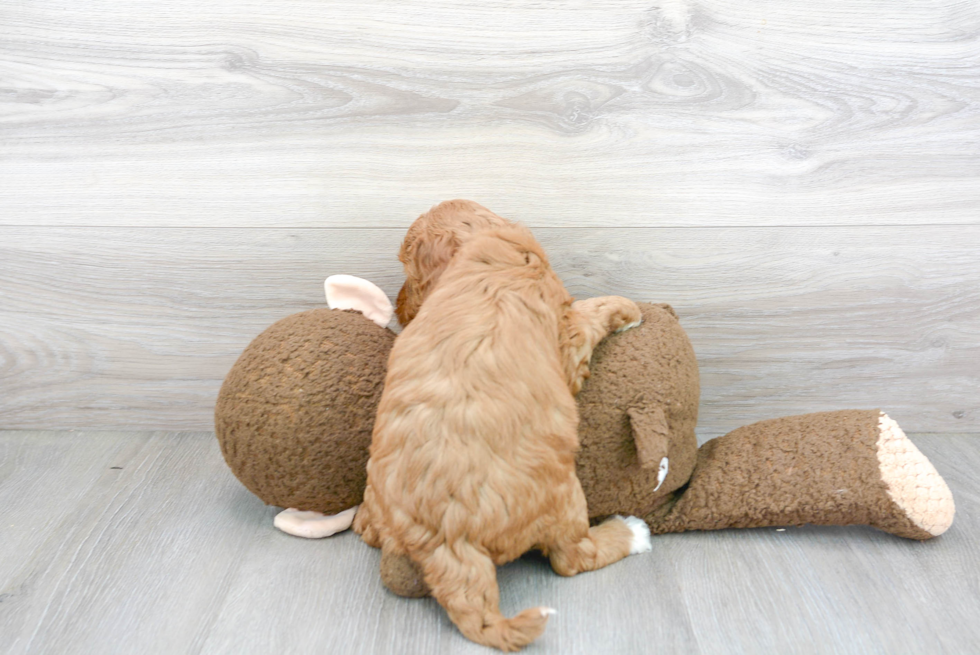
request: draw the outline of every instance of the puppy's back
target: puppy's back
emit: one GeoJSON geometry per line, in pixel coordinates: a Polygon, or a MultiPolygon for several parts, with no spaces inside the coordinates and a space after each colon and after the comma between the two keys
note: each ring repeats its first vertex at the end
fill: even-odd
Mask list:
{"type": "MultiPolygon", "coordinates": [[[[413,495],[420,489],[435,489],[427,500],[424,521],[436,528],[441,519],[442,502],[452,489],[477,486],[496,476],[496,484],[532,487],[540,483],[534,475],[548,475],[547,470],[532,471],[531,460],[554,466],[556,475],[572,466],[577,440],[577,411],[559,361],[558,334],[561,314],[570,297],[548,265],[547,259],[528,229],[518,225],[477,235],[457,253],[442,280],[416,317],[395,341],[376,421],[372,458],[398,471],[392,496],[413,495]],[[500,470],[487,469],[488,457],[495,457],[500,470]],[[513,473],[519,480],[506,478],[513,473]]],[[[500,489],[501,499],[510,494],[509,489],[500,489]]],[[[494,527],[506,532],[506,524],[494,527]]],[[[471,510],[480,512],[479,502],[471,510]]]]}
{"type": "Polygon", "coordinates": [[[538,385],[552,385],[551,374],[561,372],[557,348],[559,323],[563,311],[572,300],[550,267],[545,253],[526,227],[515,225],[475,234],[455,255],[438,285],[428,298],[415,319],[397,339],[392,353],[389,372],[396,384],[405,379],[426,377],[452,379],[471,385],[501,386],[520,381],[538,380],[538,385]]]}
{"type": "Polygon", "coordinates": [[[373,506],[383,509],[386,536],[423,567],[427,584],[458,627],[470,639],[507,650],[517,649],[540,635],[547,621],[548,608],[531,608],[508,620],[499,613],[494,564],[511,560],[537,545],[561,500],[581,491],[574,473],[574,454],[577,447],[577,410],[561,369],[559,350],[559,322],[571,299],[549,265],[544,253],[527,228],[514,225],[473,235],[458,251],[413,321],[400,334],[391,352],[385,389],[378,409],[368,478],[379,487],[373,506]]]}

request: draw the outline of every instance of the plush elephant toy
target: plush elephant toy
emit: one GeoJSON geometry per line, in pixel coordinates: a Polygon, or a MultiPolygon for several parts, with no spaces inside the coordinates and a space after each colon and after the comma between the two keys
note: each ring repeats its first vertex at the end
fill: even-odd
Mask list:
{"type": "MultiPolygon", "coordinates": [[[[366,467],[374,416],[383,385],[387,356],[396,335],[385,327],[391,316],[390,303],[374,284],[348,276],[333,276],[324,283],[330,309],[311,310],[284,318],[259,335],[246,349],[227,376],[218,397],[215,414],[216,433],[228,465],[241,482],[267,504],[289,508],[276,517],[275,526],[297,536],[322,537],[349,527],[366,482],[366,467]]],[[[605,342],[594,353],[591,378],[579,396],[581,452],[576,462],[593,518],[618,513],[644,515],[652,511],[662,497],[688,482],[698,453],[695,432],[699,395],[698,371],[693,350],[671,307],[640,303],[644,323],[605,342]]]]}
{"type": "MultiPolygon", "coordinates": [[[[699,396],[698,366],[690,343],[670,306],[639,303],[644,315],[641,326],[609,337],[594,350],[590,377],[578,396],[581,442],[576,468],[594,521],[615,513],[643,517],[655,534],[691,530],[812,524],[836,525],[867,524],[905,538],[926,539],[942,534],[952,522],[955,505],[946,483],[895,422],[878,410],[844,410],[773,419],[739,428],[698,448],[695,433],[699,396]]],[[[321,537],[349,528],[363,491],[374,415],[383,385],[388,353],[396,335],[386,328],[392,309],[383,292],[368,282],[348,276],[333,276],[325,283],[329,308],[290,315],[267,329],[248,346],[224,381],[215,410],[216,433],[226,462],[240,481],[267,504],[288,508],[275,518],[276,527],[296,536],[321,537]]],[[[424,595],[427,591],[412,561],[382,554],[382,578],[389,588],[402,595],[424,595]]]]}

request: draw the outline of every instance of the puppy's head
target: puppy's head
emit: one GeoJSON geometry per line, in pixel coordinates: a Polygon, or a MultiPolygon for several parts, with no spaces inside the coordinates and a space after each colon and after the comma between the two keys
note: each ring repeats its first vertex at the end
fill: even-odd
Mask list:
{"type": "Polygon", "coordinates": [[[464,245],[460,247],[458,255],[461,267],[474,265],[496,269],[526,268],[531,275],[550,267],[545,253],[528,228],[520,224],[512,224],[505,227],[485,231],[471,236],[464,245]]]}
{"type": "Polygon", "coordinates": [[[512,224],[479,204],[466,200],[450,200],[437,205],[418,218],[409,229],[399,251],[399,259],[403,264],[407,279],[398,294],[396,312],[400,323],[405,326],[415,317],[422,303],[435,286],[450,260],[459,249],[472,235],[490,229],[507,226],[512,224]]]}
{"type": "Polygon", "coordinates": [[[512,291],[520,295],[520,306],[544,317],[558,318],[561,308],[571,305],[572,299],[559,278],[552,270],[545,252],[527,227],[519,224],[513,224],[507,227],[484,231],[474,235],[461,246],[444,273],[445,285],[453,285],[450,291],[455,294],[464,295],[471,291],[480,295],[480,302],[486,303],[490,297],[514,299],[512,291]],[[506,296],[497,296],[499,291],[506,291],[506,296]]]}

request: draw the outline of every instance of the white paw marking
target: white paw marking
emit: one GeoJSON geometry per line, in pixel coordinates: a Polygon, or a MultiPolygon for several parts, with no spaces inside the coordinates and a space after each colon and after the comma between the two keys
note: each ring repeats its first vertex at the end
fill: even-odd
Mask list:
{"type": "Polygon", "coordinates": [[[328,306],[332,309],[350,309],[361,311],[363,315],[384,329],[390,321],[394,310],[390,301],[381,289],[372,283],[359,277],[347,275],[334,275],[327,278],[324,283],[325,293],[328,306]]]}
{"type": "Polygon", "coordinates": [[[660,487],[667,476],[669,471],[669,462],[667,457],[663,457],[659,464],[658,477],[658,483],[654,490],[657,491],[660,487]]]}
{"type": "Polygon", "coordinates": [[[557,610],[553,608],[547,607],[542,607],[540,609],[542,617],[545,617],[557,614],[557,610]]]}
{"type": "Polygon", "coordinates": [[[624,517],[618,516],[630,529],[633,533],[633,536],[630,547],[630,555],[647,552],[652,551],[652,544],[650,531],[648,525],[642,520],[636,517],[624,517]]]}
{"type": "Polygon", "coordinates": [[[354,506],[335,515],[326,515],[313,511],[303,511],[292,508],[281,511],[274,519],[274,526],[284,532],[294,536],[313,539],[327,537],[348,529],[351,525],[358,506],[354,506]]]}
{"type": "Polygon", "coordinates": [[[615,331],[617,333],[623,332],[638,326],[642,324],[642,319],[638,320],[638,321],[631,323],[625,325],[615,331]]]}

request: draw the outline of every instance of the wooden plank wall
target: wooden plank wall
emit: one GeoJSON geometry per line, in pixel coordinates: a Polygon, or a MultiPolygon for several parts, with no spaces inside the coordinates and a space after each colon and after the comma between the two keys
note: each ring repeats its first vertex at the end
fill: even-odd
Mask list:
{"type": "Polygon", "coordinates": [[[980,5],[969,0],[740,3],[717,0],[628,0],[569,3],[268,0],[68,3],[31,0],[0,5],[0,428],[210,429],[212,405],[222,378],[249,340],[280,316],[323,305],[321,279],[338,271],[369,277],[393,295],[402,281],[396,248],[410,220],[439,200],[466,196],[533,227],[572,292],[580,297],[609,293],[674,304],[691,336],[703,371],[700,435],[708,438],[759,418],[832,408],[882,406],[909,431],[980,432],[980,5]]]}

